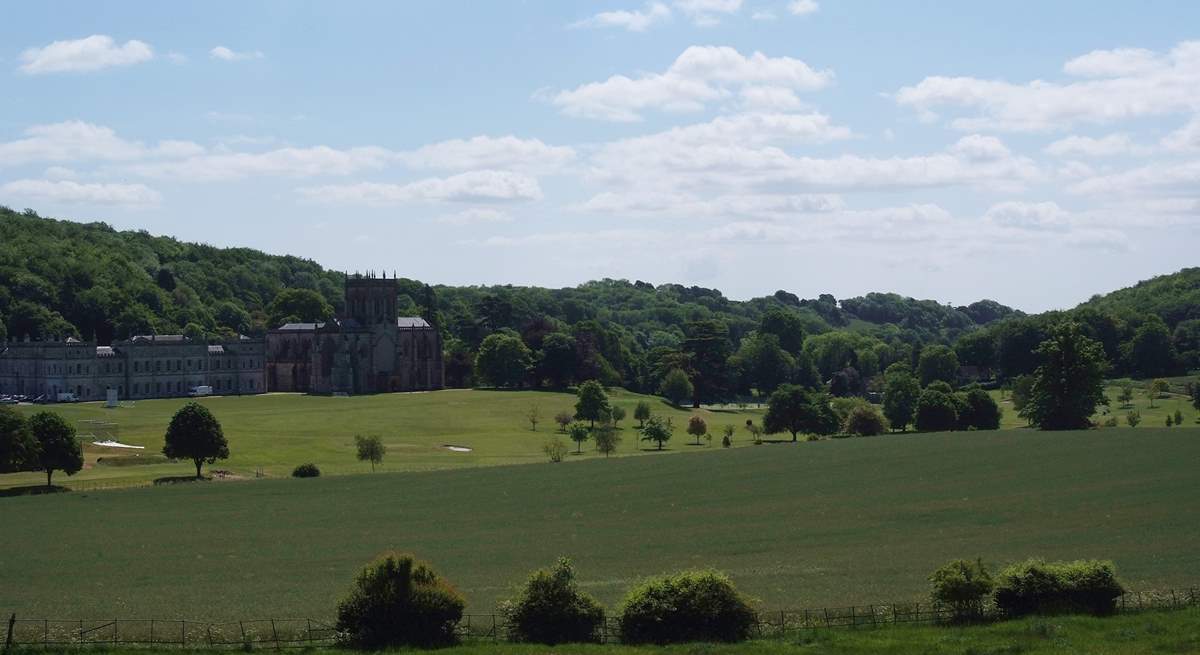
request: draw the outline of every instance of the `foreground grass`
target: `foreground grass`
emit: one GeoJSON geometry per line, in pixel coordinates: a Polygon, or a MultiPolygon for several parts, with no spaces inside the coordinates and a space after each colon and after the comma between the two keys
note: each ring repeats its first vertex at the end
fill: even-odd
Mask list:
{"type": "MultiPolygon", "coordinates": [[[[1095,655],[1138,655],[1156,653],[1200,653],[1200,610],[1173,611],[1103,618],[1079,617],[1035,618],[983,626],[960,627],[916,626],[892,626],[870,629],[828,629],[793,635],[784,640],[761,640],[738,644],[691,644],[666,647],[568,644],[550,647],[537,645],[476,643],[435,651],[441,655],[865,655],[953,655],[985,655],[1085,653],[1095,655]]],[[[212,652],[197,651],[130,649],[89,649],[89,652],[137,655],[149,653],[212,652]]],[[[321,648],[305,652],[326,653],[352,652],[321,648]]],[[[13,653],[42,653],[41,649],[18,649],[13,653]]],[[[418,653],[428,651],[396,651],[418,653]]]]}
{"type": "MultiPolygon", "coordinates": [[[[327,475],[371,472],[370,466],[355,459],[354,434],[379,434],[388,449],[382,470],[405,471],[446,469],[547,461],[541,447],[556,432],[555,413],[574,411],[575,394],[554,392],[461,390],[445,390],[436,392],[387,394],[341,398],[286,394],[200,398],[221,422],[230,446],[231,457],[209,468],[229,470],[237,477],[287,477],[296,465],[312,461],[327,475]],[[536,431],[531,430],[526,415],[536,405],[541,418],[536,431]],[[450,451],[446,444],[471,448],[470,452],[450,451]]],[[[46,409],[58,412],[74,424],[80,435],[96,434],[96,438],[84,437],[86,468],[72,477],[57,473],[54,483],[77,489],[135,485],[163,477],[187,475],[194,471],[188,462],[169,463],[160,454],[168,421],[187,399],[140,400],[132,407],[108,410],[100,403],[18,407],[27,414],[46,409]],[[143,451],[96,447],[89,442],[109,437],[128,444],[145,446],[143,451]],[[99,425],[94,421],[118,424],[116,430],[99,425]]],[[[747,417],[759,422],[762,410],[677,409],[656,398],[614,389],[609,400],[625,408],[629,416],[621,425],[622,441],[616,455],[648,454],[651,445],[639,442],[632,414],[638,400],[650,401],[656,413],[671,417],[677,427],[675,437],[668,445],[669,452],[693,451],[710,445],[695,446],[684,430],[692,413],[704,417],[714,437],[712,447],[719,447],[721,428],[728,423],[739,428],[734,445],[749,445],[750,438],[743,428],[747,417]]],[[[0,474],[0,488],[45,484],[44,473],[0,474]]],[[[582,454],[575,454],[575,444],[568,441],[574,460],[599,456],[585,443],[582,454]]]]}
{"type": "Polygon", "coordinates": [[[296,616],[327,620],[361,565],[385,549],[403,549],[430,561],[465,594],[471,613],[489,613],[533,570],[564,554],[575,559],[582,586],[611,608],[638,578],[681,568],[711,566],[724,570],[766,610],[925,600],[928,573],[951,558],[980,556],[993,566],[1028,557],[1114,559],[1130,589],[1159,589],[1195,585],[1200,537],[1200,433],[1193,429],[1138,428],[1059,433],[1007,431],[907,435],[701,450],[689,455],[616,458],[444,471],[218,483],[0,499],[0,616],[15,610],[21,618],[180,618],[216,621],[296,616]]]}

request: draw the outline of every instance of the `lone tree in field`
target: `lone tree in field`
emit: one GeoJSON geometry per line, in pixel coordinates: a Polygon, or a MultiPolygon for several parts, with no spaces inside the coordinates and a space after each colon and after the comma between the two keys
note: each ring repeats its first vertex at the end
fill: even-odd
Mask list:
{"type": "Polygon", "coordinates": [[[607,457],[616,451],[621,439],[620,435],[614,425],[606,424],[598,427],[595,431],[593,437],[595,441],[597,451],[603,454],[607,457]]]}
{"type": "Polygon", "coordinates": [[[896,370],[885,375],[883,411],[890,424],[892,429],[898,428],[905,432],[909,424],[913,423],[921,390],[917,378],[904,370],[896,370]]]}
{"type": "Polygon", "coordinates": [[[1029,399],[1021,414],[1044,430],[1066,430],[1088,428],[1097,405],[1109,403],[1104,394],[1104,377],[1107,367],[1107,361],[1101,344],[1085,336],[1077,322],[1067,321],[1052,328],[1049,337],[1035,351],[1042,363],[1035,372],[1029,399]]]}
{"type": "Polygon", "coordinates": [[[377,465],[381,463],[386,452],[386,448],[379,435],[355,435],[356,453],[358,461],[370,461],[373,473],[377,465]]]}
{"type": "Polygon", "coordinates": [[[204,463],[212,464],[219,459],[227,459],[229,455],[228,445],[219,422],[206,407],[195,402],[189,402],[177,411],[173,417],[166,432],[163,454],[170,459],[190,459],[195,463],[197,480],[201,477],[201,468],[204,463]]]}
{"type": "Polygon", "coordinates": [[[696,440],[696,445],[699,445],[699,441],[701,437],[708,433],[708,428],[706,423],[702,417],[698,416],[692,416],[689,420],[687,428],[687,433],[693,435],[696,440]]]}
{"type": "MultiPolygon", "coordinates": [[[[645,401],[639,401],[635,407],[634,414],[634,419],[639,421],[638,430],[645,426],[645,421],[651,417],[651,407],[649,403],[645,401]]],[[[1196,408],[1200,409],[1200,405],[1196,408]]]]}
{"type": "Polygon", "coordinates": [[[618,405],[613,405],[610,409],[609,417],[613,425],[618,426],[619,422],[625,419],[627,415],[626,409],[618,405]]]}
{"type": "Polygon", "coordinates": [[[783,432],[791,432],[793,442],[797,441],[797,435],[801,432],[823,435],[831,434],[838,429],[838,419],[829,406],[826,396],[821,393],[811,392],[797,385],[786,384],[781,386],[770,396],[767,412],[763,420],[766,433],[771,434],[783,432]]]}
{"type": "Polygon", "coordinates": [[[531,426],[531,431],[537,431],[537,425],[540,419],[540,409],[535,403],[526,411],[526,418],[529,422],[531,426]]]}
{"type": "Polygon", "coordinates": [[[1153,380],[1148,384],[1147,395],[1149,399],[1149,407],[1154,408],[1154,400],[1163,396],[1169,388],[1169,383],[1164,379],[1159,378],[1153,380]]]}
{"type": "Polygon", "coordinates": [[[641,441],[653,441],[657,443],[657,449],[662,450],[663,444],[671,439],[673,431],[670,422],[658,416],[651,416],[640,430],[642,435],[641,441]]]}
{"type": "Polygon", "coordinates": [[[568,426],[574,419],[571,413],[566,411],[563,411],[556,414],[553,420],[558,424],[560,432],[565,433],[568,426]]]}
{"type": "Polygon", "coordinates": [[[61,470],[70,476],[82,469],[83,463],[82,451],[75,434],[75,429],[58,414],[44,411],[31,416],[28,422],[29,430],[37,444],[37,468],[46,472],[47,487],[51,486],[52,473],[56,470],[61,470]]]}
{"type": "Polygon", "coordinates": [[[576,421],[567,427],[567,431],[569,438],[577,443],[577,454],[581,452],[582,444],[590,438],[591,431],[587,426],[576,421]]]}
{"type": "Polygon", "coordinates": [[[576,411],[575,418],[589,421],[589,427],[594,427],[597,420],[602,420],[609,411],[609,402],[602,386],[595,379],[582,383],[578,390],[578,400],[575,407],[576,411]]]}
{"type": "Polygon", "coordinates": [[[1129,408],[1132,404],[1134,396],[1134,385],[1130,382],[1123,384],[1120,392],[1117,399],[1121,402],[1121,408],[1129,408]]]}
{"type": "Polygon", "coordinates": [[[0,473],[6,473],[30,470],[37,464],[38,445],[29,427],[29,422],[22,414],[7,406],[0,406],[0,473]]]}

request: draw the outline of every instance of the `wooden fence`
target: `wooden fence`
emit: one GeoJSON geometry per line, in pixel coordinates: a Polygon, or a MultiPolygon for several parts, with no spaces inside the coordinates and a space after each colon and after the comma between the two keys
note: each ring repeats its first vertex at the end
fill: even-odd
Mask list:
{"type": "MultiPolygon", "coordinates": [[[[279,650],[332,644],[336,642],[336,630],[328,622],[311,619],[261,619],[218,623],[198,621],[146,619],[72,620],[26,619],[13,616],[9,618],[5,650],[12,646],[56,647],[119,646],[128,645],[200,649],[258,648],[279,650]]],[[[952,609],[928,603],[898,603],[858,606],[766,611],[759,612],[753,630],[753,637],[764,639],[784,639],[806,631],[841,628],[853,629],[910,624],[944,624],[954,619],[952,609]]],[[[1200,607],[1200,588],[1154,592],[1129,592],[1117,600],[1116,610],[1120,613],[1200,607]]],[[[509,641],[513,638],[504,616],[497,614],[469,614],[462,617],[456,633],[464,641],[509,641]]],[[[603,642],[619,642],[619,624],[615,618],[609,618],[596,625],[595,640],[603,642]]],[[[993,607],[984,607],[983,620],[995,621],[1005,618],[993,607]]]]}

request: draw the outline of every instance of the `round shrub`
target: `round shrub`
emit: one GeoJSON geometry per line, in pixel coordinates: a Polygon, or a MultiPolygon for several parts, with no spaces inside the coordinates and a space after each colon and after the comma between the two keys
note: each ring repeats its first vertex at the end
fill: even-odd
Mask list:
{"type": "Polygon", "coordinates": [[[1115,613],[1117,599],[1124,593],[1124,587],[1116,580],[1115,567],[1111,562],[1103,561],[1045,562],[1041,560],[1028,560],[1008,567],[998,575],[994,598],[998,609],[1007,615],[1015,617],[1034,614],[1085,613],[1101,616],[1115,613]]]}
{"type": "Polygon", "coordinates": [[[995,430],[999,428],[1001,417],[1001,409],[993,398],[982,388],[974,387],[961,394],[961,400],[958,419],[960,429],[995,430]]]}
{"type": "Polygon", "coordinates": [[[296,466],[292,473],[292,476],[298,478],[314,478],[320,476],[320,470],[314,463],[307,463],[296,466]]]}
{"type": "Polygon", "coordinates": [[[598,640],[598,628],[604,620],[604,611],[598,602],[590,596],[578,590],[570,559],[560,558],[550,570],[543,569],[534,572],[516,598],[503,604],[501,610],[509,619],[510,638],[517,641],[551,645],[576,642],[593,642],[598,640]]]}
{"type": "Polygon", "coordinates": [[[619,611],[619,628],[622,642],[631,644],[646,643],[664,644],[701,641],[718,642],[739,642],[747,639],[756,620],[756,616],[747,599],[739,593],[726,575],[715,571],[689,571],[649,579],[637,585],[628,592],[619,611]]]}
{"type": "Polygon", "coordinates": [[[850,410],[845,419],[842,428],[843,432],[859,436],[874,436],[882,434],[888,431],[888,423],[878,409],[871,405],[859,405],[850,410]]]}
{"type": "Polygon", "coordinates": [[[945,431],[954,430],[957,424],[957,406],[950,394],[930,388],[921,392],[917,405],[915,426],[920,431],[945,431]]]}
{"type": "Polygon", "coordinates": [[[937,569],[929,578],[932,585],[931,596],[935,602],[952,608],[954,612],[954,619],[959,622],[982,619],[983,615],[983,600],[993,590],[994,582],[980,560],[973,563],[965,560],[954,560],[937,569]]]}
{"type": "Polygon", "coordinates": [[[427,565],[406,554],[387,553],[368,565],[359,573],[349,594],[338,604],[336,628],[340,640],[347,646],[367,650],[378,650],[405,646],[432,647],[451,645],[456,642],[455,629],[462,616],[465,602],[461,595],[427,565]]]}

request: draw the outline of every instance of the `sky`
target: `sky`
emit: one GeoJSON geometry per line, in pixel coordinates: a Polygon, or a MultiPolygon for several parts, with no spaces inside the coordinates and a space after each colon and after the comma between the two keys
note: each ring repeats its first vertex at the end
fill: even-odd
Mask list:
{"type": "Polygon", "coordinates": [[[959,305],[987,297],[1027,311],[1071,307],[1089,297],[1197,263],[1200,229],[1200,2],[969,2],[830,0],[642,0],[492,2],[443,0],[435,2],[41,2],[10,5],[0,28],[0,204],[58,217],[309,258],[338,270],[386,270],[431,283],[569,286],[604,277],[714,287],[739,300],[786,289],[803,297],[888,291],[959,305]]]}

